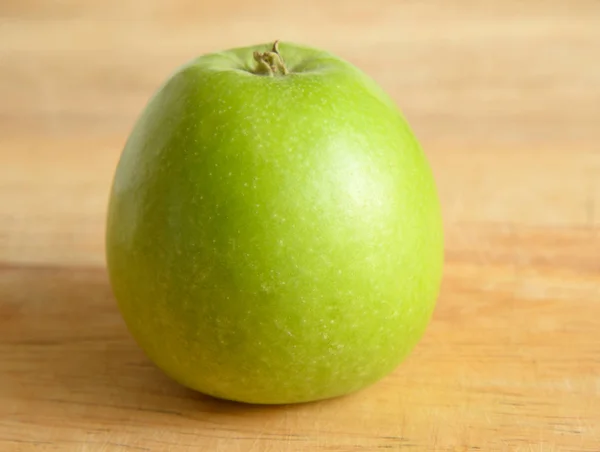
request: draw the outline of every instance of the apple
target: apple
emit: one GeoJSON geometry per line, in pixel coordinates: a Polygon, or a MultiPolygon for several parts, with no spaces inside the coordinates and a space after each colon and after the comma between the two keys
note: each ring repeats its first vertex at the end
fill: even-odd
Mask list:
{"type": "Polygon", "coordinates": [[[373,384],[396,368],[419,342],[435,308],[443,268],[443,237],[441,211],[433,175],[421,147],[393,100],[371,78],[350,63],[326,51],[292,43],[274,43],[205,54],[179,67],[150,99],[129,136],[116,169],[109,200],[106,234],[106,257],[111,286],[128,329],[148,357],[171,378],[185,386],[214,397],[257,404],[279,404],[311,401],[344,395],[373,384]]]}

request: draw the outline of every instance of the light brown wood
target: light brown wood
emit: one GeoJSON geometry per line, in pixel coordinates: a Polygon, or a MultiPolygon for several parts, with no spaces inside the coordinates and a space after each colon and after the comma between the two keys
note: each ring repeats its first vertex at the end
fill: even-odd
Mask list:
{"type": "Polygon", "coordinates": [[[0,451],[341,451],[366,450],[479,451],[600,451],[600,32],[600,1],[563,1],[329,1],[222,0],[217,2],[116,0],[94,1],[4,0],[0,5],[0,451]],[[434,319],[414,353],[393,374],[364,391],[335,400],[287,407],[256,407],[218,401],[189,391],[170,381],[145,358],[126,331],[108,286],[103,257],[104,215],[112,173],[127,134],[148,97],[172,70],[197,54],[277,38],[326,47],[364,68],[390,92],[410,119],[435,170],[444,209],[447,250],[445,277],[434,319]]]}

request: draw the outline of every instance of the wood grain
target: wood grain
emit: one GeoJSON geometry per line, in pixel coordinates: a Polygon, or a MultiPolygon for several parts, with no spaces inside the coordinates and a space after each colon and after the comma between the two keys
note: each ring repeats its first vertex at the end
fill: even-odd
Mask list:
{"type": "Polygon", "coordinates": [[[0,5],[0,451],[362,451],[391,450],[454,451],[600,451],[600,77],[600,1],[585,1],[371,1],[291,2],[224,0],[218,2],[115,0],[96,1],[4,0],[0,5]],[[397,101],[412,123],[434,168],[444,209],[447,257],[442,293],[428,333],[408,360],[382,382],[350,396],[318,403],[279,407],[259,407],[223,402],[190,392],[170,381],[146,359],[126,331],[108,285],[103,258],[104,215],[112,173],[127,134],[148,97],[174,68],[197,54],[248,43],[269,41],[276,37],[326,47],[366,69],[397,101]]]}

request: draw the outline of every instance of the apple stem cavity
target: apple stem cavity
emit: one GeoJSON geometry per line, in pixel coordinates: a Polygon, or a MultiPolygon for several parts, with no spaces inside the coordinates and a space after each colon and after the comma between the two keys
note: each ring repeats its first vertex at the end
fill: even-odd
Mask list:
{"type": "Polygon", "coordinates": [[[278,45],[280,41],[276,40],[273,45],[271,51],[261,52],[255,51],[253,54],[254,59],[257,63],[254,73],[258,75],[274,76],[279,75],[287,75],[289,72],[279,51],[278,45]]]}

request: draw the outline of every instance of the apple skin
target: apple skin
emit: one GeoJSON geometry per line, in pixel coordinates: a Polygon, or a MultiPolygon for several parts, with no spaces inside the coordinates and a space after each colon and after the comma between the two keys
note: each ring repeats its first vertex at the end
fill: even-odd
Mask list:
{"type": "Polygon", "coordinates": [[[286,75],[256,75],[253,51],[266,51],[272,46],[265,44],[201,56],[177,69],[152,97],[133,128],[117,167],[110,196],[106,234],[106,255],[110,280],[121,314],[137,343],[154,363],[178,383],[214,397],[259,404],[306,402],[344,395],[372,384],[391,372],[408,355],[421,338],[434,310],[443,269],[443,234],[440,207],[432,172],[414,134],[394,103],[373,80],[351,64],[325,51],[291,43],[280,43],[279,52],[290,72],[286,75]]]}

